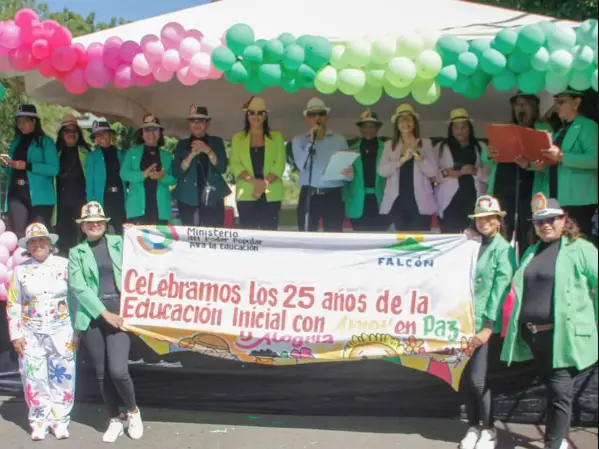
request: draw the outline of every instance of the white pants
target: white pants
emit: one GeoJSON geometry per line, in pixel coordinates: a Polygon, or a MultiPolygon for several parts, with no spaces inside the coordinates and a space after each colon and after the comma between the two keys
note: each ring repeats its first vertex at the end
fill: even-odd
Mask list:
{"type": "Polygon", "coordinates": [[[25,392],[25,398],[29,411],[29,421],[32,429],[43,427],[57,429],[55,427],[68,426],[74,401],[75,379],[75,357],[73,344],[74,332],[70,326],[65,326],[51,334],[42,334],[24,330],[25,350],[19,362],[21,377],[25,392]]]}

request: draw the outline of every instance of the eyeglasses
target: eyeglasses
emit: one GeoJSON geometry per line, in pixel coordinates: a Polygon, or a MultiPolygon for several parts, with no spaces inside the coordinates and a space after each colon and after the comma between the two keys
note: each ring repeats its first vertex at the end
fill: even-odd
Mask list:
{"type": "Polygon", "coordinates": [[[266,111],[262,111],[248,110],[247,112],[249,116],[266,116],[267,112],[266,111]]]}
{"type": "Polygon", "coordinates": [[[552,226],[557,219],[562,218],[561,216],[559,217],[555,216],[557,217],[551,217],[543,219],[533,220],[534,225],[537,226],[543,226],[546,224],[550,225],[552,226]]]}
{"type": "Polygon", "coordinates": [[[207,122],[207,120],[205,119],[190,119],[189,122],[193,124],[203,124],[207,122]]]}
{"type": "Polygon", "coordinates": [[[316,111],[312,112],[308,112],[307,115],[309,117],[326,117],[327,115],[328,114],[324,111],[316,111]]]}

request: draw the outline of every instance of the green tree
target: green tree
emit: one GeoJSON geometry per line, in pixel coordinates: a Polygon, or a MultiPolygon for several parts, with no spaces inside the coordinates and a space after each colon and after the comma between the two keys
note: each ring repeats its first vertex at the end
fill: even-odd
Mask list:
{"type": "Polygon", "coordinates": [[[518,10],[529,13],[550,16],[567,20],[583,21],[587,19],[598,19],[598,0],[501,0],[469,0],[476,3],[481,3],[511,9],[518,10]]]}

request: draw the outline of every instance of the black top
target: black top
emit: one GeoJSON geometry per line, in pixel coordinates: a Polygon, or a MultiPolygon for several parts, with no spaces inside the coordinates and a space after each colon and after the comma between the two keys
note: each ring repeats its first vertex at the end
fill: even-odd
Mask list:
{"type": "Polygon", "coordinates": [[[494,189],[494,196],[502,198],[515,198],[518,173],[520,178],[520,198],[526,200],[524,201],[529,202],[532,195],[532,189],[534,178],[534,172],[523,169],[514,163],[498,163],[497,165],[494,189]]]}
{"type": "MultiPolygon", "coordinates": [[[[159,151],[157,147],[151,147],[145,146],[144,150],[140,164],[141,171],[144,171],[150,167],[151,165],[156,164],[156,171],[160,171],[162,169],[160,155],[159,151]]],[[[150,178],[146,178],[144,183],[147,197],[149,191],[154,192],[154,196],[157,188],[157,181],[150,178]]]]}
{"type": "MultiPolygon", "coordinates": [[[[454,170],[460,170],[467,165],[476,165],[477,159],[476,153],[477,149],[471,145],[464,146],[458,143],[452,145],[448,145],[449,149],[451,152],[454,163],[454,170]]],[[[474,179],[472,176],[461,176],[458,178],[459,184],[459,191],[463,193],[466,191],[472,193],[476,196],[476,189],[474,179]]]]}
{"type": "MultiPolygon", "coordinates": [[[[558,198],[558,164],[553,164],[549,166],[549,180],[550,194],[550,198],[558,198]]],[[[570,127],[572,124],[572,122],[565,122],[562,131],[557,138],[554,143],[554,145],[561,148],[561,147],[570,127]]]]}
{"type": "Polygon", "coordinates": [[[116,285],[114,275],[113,263],[109,253],[106,238],[104,237],[94,242],[88,242],[97,263],[99,276],[99,294],[104,304],[110,312],[117,313],[120,311],[118,309],[119,303],[118,299],[119,295],[119,291],[116,285]]]}
{"type": "Polygon", "coordinates": [[[402,165],[400,169],[399,196],[398,200],[400,206],[403,211],[407,211],[418,212],[418,209],[415,197],[414,186],[414,178],[415,162],[413,158],[402,165]]]}
{"type": "Polygon", "coordinates": [[[479,261],[483,255],[486,251],[495,238],[493,237],[487,237],[483,236],[482,239],[481,245],[479,249],[478,258],[479,261]]]}
{"type": "Polygon", "coordinates": [[[71,206],[79,206],[85,202],[86,196],[85,190],[86,188],[85,178],[79,154],[79,151],[77,147],[63,149],[60,156],[60,170],[57,178],[58,196],[58,200],[59,204],[65,204],[71,206]]]}
{"type": "Polygon", "coordinates": [[[259,179],[264,179],[265,173],[264,174],[265,152],[265,146],[254,146],[250,148],[250,155],[253,169],[254,173],[254,178],[259,179]]]}
{"type": "Polygon", "coordinates": [[[525,270],[524,275],[524,284],[522,304],[522,308],[520,314],[520,322],[523,324],[531,323],[537,325],[550,324],[554,322],[554,289],[556,261],[560,246],[560,238],[550,243],[541,243],[537,252],[525,270]]]}
{"type": "Polygon", "coordinates": [[[364,184],[365,188],[373,188],[376,186],[377,168],[377,160],[379,144],[378,138],[369,140],[362,139],[360,146],[360,150],[363,166],[363,170],[364,184]]]}
{"type": "Polygon", "coordinates": [[[106,148],[101,148],[103,155],[106,168],[106,172],[107,176],[106,181],[106,188],[117,188],[122,191],[122,181],[120,175],[120,163],[118,157],[117,148],[113,146],[106,148]]]}
{"type": "MultiPolygon", "coordinates": [[[[27,161],[28,150],[34,138],[34,134],[31,133],[26,135],[22,135],[17,146],[16,147],[11,160],[18,161],[27,161]]],[[[21,189],[25,188],[28,185],[27,170],[14,170],[13,168],[11,178],[11,187],[17,187],[21,189]]],[[[11,189],[12,192],[18,194],[20,193],[15,191],[15,189],[11,189]]],[[[27,197],[29,193],[27,188],[27,197]]],[[[19,192],[24,193],[26,192],[19,192]]]]}

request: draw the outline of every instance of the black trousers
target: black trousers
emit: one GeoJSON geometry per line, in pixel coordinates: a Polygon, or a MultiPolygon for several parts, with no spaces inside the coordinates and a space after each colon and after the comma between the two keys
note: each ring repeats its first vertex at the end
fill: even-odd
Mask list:
{"type": "Polygon", "coordinates": [[[325,232],[342,232],[345,215],[344,205],[342,197],[342,188],[316,189],[302,186],[297,211],[297,215],[298,227],[300,231],[305,231],[305,224],[308,196],[311,195],[310,206],[310,212],[308,228],[309,232],[314,232],[318,231],[319,221],[322,219],[325,232]]]}
{"type": "Polygon", "coordinates": [[[105,191],[104,200],[104,210],[106,215],[112,219],[108,224],[108,231],[110,234],[123,235],[123,224],[127,222],[124,200],[124,196],[120,190],[116,192],[105,191]]]}
{"type": "Polygon", "coordinates": [[[83,206],[83,202],[79,205],[66,204],[59,199],[57,206],[57,218],[56,231],[59,237],[58,245],[61,255],[68,256],[69,250],[80,242],[83,234],[80,229],[80,225],[75,222],[80,217],[81,207],[83,206]]]}
{"type": "Polygon", "coordinates": [[[469,227],[470,223],[468,216],[474,209],[476,201],[476,192],[464,192],[458,191],[446,209],[443,214],[443,218],[440,219],[440,229],[443,234],[459,234],[469,227]]]}
{"type": "MultiPolygon", "coordinates": [[[[519,254],[522,255],[531,244],[534,239],[532,235],[533,229],[530,219],[532,218],[531,203],[531,197],[528,195],[521,195],[518,207],[518,225],[516,230],[517,234],[517,240],[519,247],[519,254]]],[[[514,223],[516,210],[515,207],[515,194],[502,195],[498,194],[496,197],[500,203],[501,207],[507,213],[504,219],[508,240],[511,240],[514,229],[514,223]]]]}
{"type": "Polygon", "coordinates": [[[128,365],[131,342],[129,334],[113,327],[101,320],[93,321],[90,327],[83,335],[83,341],[88,351],[95,370],[96,376],[105,405],[111,419],[119,417],[119,405],[121,401],[130,412],[137,408],[133,382],[130,376],[128,365]]]}
{"type": "Polygon", "coordinates": [[[578,225],[582,233],[585,237],[591,241],[593,238],[592,233],[592,229],[593,225],[592,223],[594,212],[598,205],[588,205],[584,206],[564,206],[563,208],[570,218],[574,220],[578,225]]]}
{"type": "Polygon", "coordinates": [[[264,194],[258,200],[252,201],[237,201],[237,207],[239,215],[240,227],[244,229],[269,230],[277,230],[281,203],[280,201],[272,202],[268,202],[264,194]]]}
{"type": "Polygon", "coordinates": [[[523,338],[530,347],[533,353],[538,373],[547,389],[547,415],[545,433],[545,449],[559,449],[563,440],[567,438],[570,426],[573,400],[573,387],[578,371],[575,367],[553,369],[553,345],[554,331],[549,331],[533,334],[524,325],[521,329],[523,338]]]}
{"type": "Polygon", "coordinates": [[[16,196],[9,196],[7,203],[8,208],[7,213],[7,225],[8,229],[16,234],[18,238],[24,237],[27,226],[34,222],[43,223],[51,232],[52,228],[51,223],[54,206],[32,206],[30,200],[16,196]]]}
{"type": "Polygon", "coordinates": [[[351,220],[353,230],[357,232],[383,232],[387,230],[389,226],[389,220],[387,215],[381,215],[379,212],[379,205],[375,194],[366,194],[364,201],[364,208],[362,216],[360,218],[351,220]]]}
{"type": "Polygon", "coordinates": [[[207,207],[201,204],[200,206],[191,206],[179,201],[178,206],[180,219],[183,226],[219,227],[224,227],[224,201],[220,200],[214,208],[207,207]]]}
{"type": "Polygon", "coordinates": [[[428,215],[421,215],[418,211],[417,206],[411,207],[406,207],[400,203],[400,196],[395,201],[390,213],[391,221],[392,221],[397,232],[403,232],[430,231],[432,224],[432,216],[428,215]]]}

